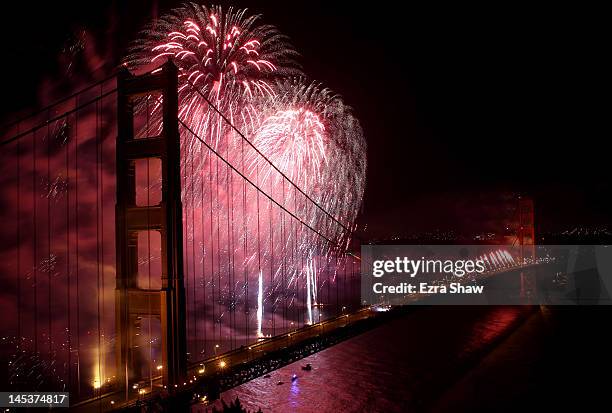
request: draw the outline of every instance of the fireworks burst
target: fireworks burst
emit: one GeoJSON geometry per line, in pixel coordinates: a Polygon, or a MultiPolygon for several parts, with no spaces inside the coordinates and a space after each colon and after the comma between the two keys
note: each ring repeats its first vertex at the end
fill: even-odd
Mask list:
{"type": "MultiPolygon", "coordinates": [[[[216,259],[207,289],[230,299],[218,299],[218,320],[239,301],[257,302],[257,335],[262,336],[264,307],[285,300],[291,305],[296,302],[297,286],[308,284],[308,323],[313,321],[312,306],[316,302],[318,265],[328,266],[332,247],[343,253],[362,200],[365,183],[365,141],[358,121],[339,96],[317,83],[305,81],[294,60],[297,53],[273,26],[260,24],[260,15],[248,15],[246,10],[223,9],[218,6],[210,7],[189,3],[167,14],[143,31],[124,60],[128,68],[138,71],[153,69],[170,57],[179,69],[179,118],[199,137],[277,202],[314,230],[287,222],[271,225],[280,216],[270,203],[265,205],[257,191],[245,189],[243,180],[233,179],[229,169],[219,167],[218,159],[189,132],[182,133],[181,142],[183,185],[183,202],[186,212],[185,233],[192,244],[201,247],[202,256],[213,256],[221,250],[229,259],[216,259]],[[243,267],[258,289],[239,288],[234,294],[237,282],[222,284],[220,274],[235,274],[235,267],[243,267]],[[282,269],[286,282],[282,288],[293,292],[280,291],[281,285],[268,285],[262,271],[271,271],[270,280],[280,276],[279,257],[297,257],[285,262],[282,269]],[[254,145],[255,150],[232,128],[233,124],[254,145]],[[257,248],[244,240],[256,234],[257,248]],[[232,124],[228,124],[208,102],[212,103],[232,124]],[[297,256],[308,257],[306,265],[297,256]]],[[[156,135],[161,127],[160,100],[147,97],[147,104],[137,107],[147,113],[147,136],[156,135]]]]}
{"type": "MultiPolygon", "coordinates": [[[[316,82],[306,83],[303,79],[296,78],[275,83],[276,96],[272,99],[267,99],[261,105],[262,121],[253,138],[254,145],[290,179],[327,212],[346,227],[350,228],[360,207],[365,187],[366,164],[365,159],[366,144],[359,122],[353,115],[350,107],[346,106],[340,96],[316,82]]],[[[271,174],[270,169],[265,168],[266,160],[254,154],[248,162],[250,172],[257,168],[268,173],[263,175],[262,181],[273,179],[272,187],[277,187],[280,183],[280,175],[271,174]]],[[[320,222],[326,215],[319,210],[316,219],[320,222]]],[[[333,235],[335,241],[341,241],[341,232],[333,235]]],[[[338,226],[338,231],[345,232],[344,228],[338,226]]]]}
{"type": "Polygon", "coordinates": [[[274,92],[269,82],[276,78],[300,73],[294,60],[297,54],[287,40],[274,26],[260,24],[261,15],[248,15],[246,9],[236,11],[231,7],[225,10],[220,6],[207,7],[193,3],[188,3],[162,17],[143,31],[133,46],[125,62],[130,69],[141,69],[159,65],[171,57],[179,69],[179,99],[182,103],[179,116],[186,121],[197,135],[209,140],[216,149],[227,126],[208,105],[204,97],[213,103],[241,129],[254,124],[257,114],[249,103],[253,99],[263,95],[272,96],[274,92]]]}

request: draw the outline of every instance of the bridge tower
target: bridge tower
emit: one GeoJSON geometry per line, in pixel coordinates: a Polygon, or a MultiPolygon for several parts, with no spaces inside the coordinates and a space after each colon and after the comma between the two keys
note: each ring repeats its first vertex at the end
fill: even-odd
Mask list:
{"type": "Polygon", "coordinates": [[[180,145],[178,125],[177,67],[169,60],[158,73],[133,76],[125,69],[117,76],[117,123],[118,131],[116,153],[117,184],[116,223],[116,326],[117,332],[116,345],[117,375],[125,386],[127,395],[129,381],[140,379],[134,357],[134,338],[140,317],[149,316],[160,320],[161,332],[161,366],[164,385],[170,386],[181,382],[186,375],[186,321],[185,292],[183,279],[182,222],[182,211],[180,177],[180,145]],[[137,283],[138,269],[138,234],[142,231],[158,231],[161,236],[161,289],[156,290],[139,288],[137,283]],[[161,159],[162,190],[161,200],[158,205],[136,206],[136,161],[151,158],[161,159]],[[161,92],[162,99],[163,126],[161,135],[150,137],[134,138],[134,107],[136,98],[150,95],[161,92]]]}
{"type": "MultiPolygon", "coordinates": [[[[536,258],[535,247],[534,209],[534,203],[532,199],[523,197],[519,197],[518,204],[518,232],[517,236],[520,249],[520,263],[532,262],[536,258]]],[[[527,269],[521,273],[521,297],[533,297],[536,293],[536,277],[532,270],[527,269]]]]}

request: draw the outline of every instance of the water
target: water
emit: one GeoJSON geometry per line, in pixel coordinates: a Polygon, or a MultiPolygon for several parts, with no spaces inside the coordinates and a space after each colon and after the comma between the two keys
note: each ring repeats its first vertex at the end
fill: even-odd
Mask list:
{"type": "MultiPolygon", "coordinates": [[[[396,412],[419,409],[429,405],[441,395],[449,385],[457,380],[524,320],[533,309],[526,307],[433,307],[416,309],[408,315],[271,373],[269,378],[261,377],[222,394],[224,400],[229,401],[238,397],[243,405],[251,411],[261,408],[263,412],[396,412]],[[312,364],[311,372],[300,369],[307,362],[312,364]],[[299,377],[294,381],[290,380],[294,373],[299,377]]],[[[210,408],[199,407],[197,411],[205,411],[210,408]]]]}

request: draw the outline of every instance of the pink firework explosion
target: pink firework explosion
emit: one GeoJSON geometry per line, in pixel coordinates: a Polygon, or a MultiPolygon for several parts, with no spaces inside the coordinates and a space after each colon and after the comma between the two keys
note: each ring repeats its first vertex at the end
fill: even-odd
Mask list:
{"type": "Polygon", "coordinates": [[[287,37],[279,33],[274,26],[260,24],[261,15],[248,15],[246,9],[236,11],[231,7],[225,10],[220,6],[207,7],[193,3],[188,3],[165,15],[142,31],[138,39],[131,48],[125,62],[129,69],[145,69],[161,65],[167,58],[172,58],[179,69],[179,98],[182,103],[179,115],[200,136],[217,147],[226,126],[206,102],[203,95],[217,106],[239,128],[247,132],[256,123],[257,113],[249,101],[263,95],[274,96],[270,81],[276,78],[301,73],[293,59],[298,55],[288,42],[287,37]]]}
{"type": "MultiPolygon", "coordinates": [[[[181,128],[181,143],[185,248],[192,252],[186,260],[186,270],[196,286],[195,277],[210,296],[193,307],[203,306],[214,322],[206,328],[220,334],[232,328],[221,317],[232,313],[241,302],[244,307],[257,302],[257,318],[257,336],[261,335],[270,310],[285,305],[299,315],[301,306],[307,306],[307,323],[315,319],[314,303],[322,304],[319,293],[327,282],[328,302],[340,267],[334,252],[343,254],[361,204],[365,185],[366,147],[361,126],[341,98],[319,84],[304,81],[293,59],[297,54],[282,35],[272,26],[260,24],[260,16],[248,16],[246,11],[203,6],[190,3],[172,11],[143,31],[125,60],[128,68],[139,71],[153,69],[170,57],[179,68],[179,117],[188,128],[181,128]],[[194,137],[192,131],[218,154],[194,137]]],[[[151,105],[142,105],[153,132],[162,125],[158,106],[151,100],[151,105]]],[[[201,318],[196,323],[211,323],[210,319],[201,318]]],[[[271,317],[281,317],[274,309],[271,317]]]]}
{"type": "Polygon", "coordinates": [[[307,181],[314,181],[320,175],[327,162],[325,151],[325,127],[317,114],[307,109],[302,107],[293,109],[289,108],[280,110],[264,119],[256,134],[256,147],[262,148],[273,156],[275,163],[281,170],[286,171],[288,177],[299,186],[308,188],[312,187],[312,183],[307,181]]]}
{"type": "MultiPolygon", "coordinates": [[[[316,82],[307,83],[300,77],[277,82],[273,85],[277,95],[272,99],[265,97],[258,105],[261,121],[252,138],[254,145],[300,188],[327,212],[346,227],[334,226],[337,231],[330,235],[337,243],[343,243],[347,234],[346,229],[352,226],[360,207],[365,187],[366,162],[365,158],[366,144],[362,130],[350,107],[345,105],[341,97],[316,82]]],[[[249,152],[247,166],[251,177],[260,170],[259,182],[270,187],[271,192],[280,190],[282,182],[281,176],[266,169],[266,159],[249,152]]],[[[325,226],[326,213],[315,208],[308,216],[313,227],[325,226]]]]}

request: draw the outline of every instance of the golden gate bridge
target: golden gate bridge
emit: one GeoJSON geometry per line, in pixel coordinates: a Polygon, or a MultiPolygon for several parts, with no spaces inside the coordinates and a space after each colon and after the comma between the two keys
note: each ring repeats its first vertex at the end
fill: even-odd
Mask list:
{"type": "MultiPolygon", "coordinates": [[[[301,190],[238,131],[232,135],[234,147],[241,148],[238,156],[196,135],[178,116],[177,69],[170,61],[161,68],[137,77],[125,71],[96,83],[44,109],[9,125],[2,142],[3,162],[2,183],[6,199],[14,203],[4,221],[2,267],[5,290],[1,305],[8,322],[3,323],[3,352],[9,360],[9,385],[20,388],[70,391],[73,402],[121,393],[116,400],[125,400],[161,389],[183,386],[189,372],[211,358],[333,318],[358,307],[358,262],[335,235],[348,229],[301,190]],[[162,105],[163,125],[159,134],[150,137],[149,104],[162,105]],[[188,162],[181,162],[181,147],[189,137],[200,144],[188,162]],[[305,232],[323,248],[307,256],[300,245],[305,232]],[[194,184],[194,173],[202,173],[207,190],[181,192],[194,184]],[[267,169],[252,173],[244,161],[259,156],[267,169]],[[209,158],[209,171],[194,171],[194,156],[209,158]],[[263,175],[277,177],[265,187],[263,175]],[[247,197],[256,199],[255,212],[247,202],[247,197]]],[[[234,127],[219,111],[221,119],[234,127]]]]}
{"type": "MultiPolygon", "coordinates": [[[[308,351],[317,351],[319,344],[311,340],[327,331],[369,318],[372,313],[359,309],[359,261],[351,241],[351,229],[331,215],[266,158],[211,102],[207,102],[230,129],[231,144],[217,145],[194,133],[178,116],[177,69],[170,60],[159,69],[137,76],[121,71],[5,127],[0,180],[4,213],[0,260],[4,288],[0,300],[3,315],[1,356],[8,361],[7,389],[70,391],[72,405],[107,410],[162,392],[190,389],[190,396],[202,396],[194,386],[205,377],[220,377],[233,366],[248,365],[256,375],[279,364],[269,359],[264,371],[247,364],[280,348],[294,351],[287,361],[300,356],[293,344],[303,342],[308,351]],[[160,106],[163,116],[161,128],[151,127],[150,108],[160,106]],[[207,168],[200,168],[197,159],[207,159],[207,168]],[[189,140],[189,156],[180,158],[189,140]],[[317,248],[302,249],[305,240],[317,248]],[[258,159],[256,168],[246,160],[258,159]]],[[[526,199],[518,206],[521,259],[533,254],[533,204],[526,199]]]]}

